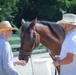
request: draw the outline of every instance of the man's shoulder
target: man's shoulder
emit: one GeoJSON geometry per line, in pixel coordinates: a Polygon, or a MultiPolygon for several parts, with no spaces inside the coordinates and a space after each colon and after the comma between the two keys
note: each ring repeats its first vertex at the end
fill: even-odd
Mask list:
{"type": "Polygon", "coordinates": [[[0,42],[5,42],[7,41],[3,38],[0,38],[0,42]]]}
{"type": "Polygon", "coordinates": [[[0,46],[5,45],[7,43],[9,42],[4,39],[5,38],[0,38],[0,46]]]}

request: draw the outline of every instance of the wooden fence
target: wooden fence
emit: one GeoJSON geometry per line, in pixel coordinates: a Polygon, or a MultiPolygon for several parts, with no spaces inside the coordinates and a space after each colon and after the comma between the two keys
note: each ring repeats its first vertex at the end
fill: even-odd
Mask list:
{"type": "MultiPolygon", "coordinates": [[[[39,53],[48,51],[49,50],[45,47],[44,49],[37,49],[33,50],[33,53],[39,53]]],[[[15,48],[16,49],[17,47],[17,50],[20,46],[20,44],[14,44],[10,46],[13,48],[11,49],[15,48]]],[[[8,40],[20,40],[20,38],[18,37],[12,37],[8,40]]],[[[42,45],[41,43],[39,46],[42,45]]]]}

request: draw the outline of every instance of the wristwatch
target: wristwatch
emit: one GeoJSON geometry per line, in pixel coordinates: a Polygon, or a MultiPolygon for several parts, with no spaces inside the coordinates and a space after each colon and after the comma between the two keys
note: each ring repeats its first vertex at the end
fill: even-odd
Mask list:
{"type": "Polygon", "coordinates": [[[60,62],[58,61],[54,61],[56,62],[56,66],[59,66],[60,64],[60,62]]]}

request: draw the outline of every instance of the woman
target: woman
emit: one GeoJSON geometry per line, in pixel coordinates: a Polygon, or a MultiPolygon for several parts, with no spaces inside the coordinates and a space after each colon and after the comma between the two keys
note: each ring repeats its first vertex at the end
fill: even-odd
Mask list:
{"type": "Polygon", "coordinates": [[[0,75],[21,75],[15,70],[14,65],[17,65],[15,64],[25,66],[26,64],[26,62],[22,60],[20,61],[13,62],[13,56],[11,47],[8,41],[8,40],[12,34],[13,33],[12,30],[17,30],[17,28],[13,28],[10,24],[9,21],[2,21],[4,22],[0,22],[0,75]]]}

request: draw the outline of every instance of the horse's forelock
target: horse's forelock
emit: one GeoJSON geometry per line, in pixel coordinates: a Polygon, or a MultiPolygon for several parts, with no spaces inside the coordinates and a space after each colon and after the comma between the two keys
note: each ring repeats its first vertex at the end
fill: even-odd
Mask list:
{"type": "Polygon", "coordinates": [[[30,22],[25,22],[24,26],[23,24],[22,26],[22,30],[26,30],[30,25],[30,22]]]}

